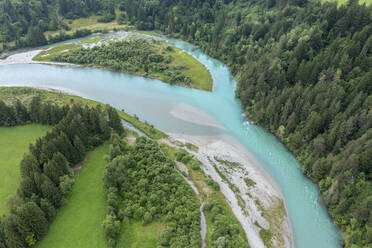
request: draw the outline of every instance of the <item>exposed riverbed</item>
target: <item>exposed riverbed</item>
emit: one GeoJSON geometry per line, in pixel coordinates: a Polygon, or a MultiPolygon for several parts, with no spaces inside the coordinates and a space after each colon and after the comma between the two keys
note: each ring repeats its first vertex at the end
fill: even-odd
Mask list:
{"type": "MultiPolygon", "coordinates": [[[[283,237],[284,247],[290,247],[292,239],[288,235],[292,226],[295,247],[304,248],[328,248],[339,247],[339,235],[327,214],[326,210],[319,202],[319,193],[315,185],[302,174],[299,163],[295,159],[276,138],[254,125],[249,124],[244,118],[242,108],[238,100],[234,98],[235,83],[227,67],[220,62],[207,56],[189,44],[174,40],[173,44],[183,49],[196,57],[210,70],[215,82],[213,94],[192,89],[168,85],[156,80],[98,69],[68,67],[34,64],[24,64],[0,66],[0,85],[40,87],[58,89],[106,103],[136,115],[168,133],[172,133],[179,138],[193,141],[206,149],[220,149],[220,159],[233,160],[242,164],[242,168],[226,170],[226,177],[239,188],[241,197],[249,214],[248,218],[237,202],[237,195],[227,186],[224,193],[235,209],[235,213],[246,230],[253,230],[248,239],[253,247],[262,247],[258,240],[257,231],[252,224],[255,220],[263,227],[268,228],[271,224],[260,215],[261,210],[254,201],[254,197],[258,197],[265,209],[273,205],[270,199],[273,193],[279,199],[283,197],[290,221],[285,216],[283,224],[289,230],[283,237]],[[254,191],[248,189],[240,178],[246,172],[256,183],[254,191]],[[230,153],[233,148],[240,158],[230,153]],[[226,141],[226,146],[218,142],[220,140],[226,141]],[[249,199],[247,192],[254,196],[249,199]]],[[[211,157],[211,162],[207,159],[200,157],[206,165],[205,169],[218,182],[218,173],[214,172],[213,162],[220,171],[225,171],[224,166],[211,157]]],[[[227,184],[220,179],[220,185],[227,184]]]]}

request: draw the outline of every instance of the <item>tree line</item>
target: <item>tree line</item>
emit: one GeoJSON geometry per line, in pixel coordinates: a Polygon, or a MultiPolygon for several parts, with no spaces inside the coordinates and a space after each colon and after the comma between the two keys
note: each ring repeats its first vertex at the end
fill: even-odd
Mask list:
{"type": "Polygon", "coordinates": [[[0,100],[0,126],[11,126],[32,123],[39,123],[49,125],[53,125],[53,129],[44,136],[38,139],[35,143],[30,145],[29,152],[25,154],[20,164],[21,182],[16,196],[9,197],[8,204],[11,214],[0,218],[0,247],[15,248],[32,247],[45,236],[59,209],[66,201],[74,183],[74,176],[72,167],[83,160],[88,151],[108,140],[112,131],[120,134],[124,132],[117,111],[108,105],[105,109],[100,106],[90,107],[77,104],[60,106],[42,102],[39,96],[35,96],[28,106],[17,100],[14,104],[9,106],[0,100]]]}
{"type": "MultiPolygon", "coordinates": [[[[110,247],[116,247],[119,238],[121,223],[131,220],[140,221],[144,225],[157,221],[164,222],[158,243],[159,247],[172,247],[183,248],[187,247],[199,248],[201,244],[200,227],[200,213],[199,209],[200,203],[191,188],[174,168],[174,164],[163,153],[156,142],[144,137],[138,138],[134,147],[130,147],[117,135],[113,135],[111,139],[110,151],[107,160],[104,177],[104,185],[107,196],[107,206],[108,212],[103,224],[108,242],[110,247]]],[[[123,239],[129,238],[127,237],[120,237],[123,239]]]]}

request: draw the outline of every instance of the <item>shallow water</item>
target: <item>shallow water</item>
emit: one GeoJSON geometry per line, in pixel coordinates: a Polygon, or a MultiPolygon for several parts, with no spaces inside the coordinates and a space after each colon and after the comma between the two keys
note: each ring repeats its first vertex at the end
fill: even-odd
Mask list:
{"type": "Polygon", "coordinates": [[[288,210],[294,235],[295,246],[301,248],[329,248],[340,247],[338,241],[340,236],[328,215],[324,206],[319,203],[319,193],[316,186],[301,173],[301,167],[292,154],[273,136],[257,126],[249,124],[244,118],[241,103],[233,96],[236,85],[227,67],[222,63],[206,55],[189,44],[172,39],[173,44],[185,50],[197,58],[210,70],[214,80],[214,89],[213,93],[166,84],[156,80],[99,69],[87,68],[79,68],[32,64],[0,66],[0,85],[41,87],[59,89],[102,102],[110,104],[129,113],[137,115],[141,119],[153,124],[158,128],[166,132],[179,133],[191,135],[216,136],[220,135],[233,137],[260,161],[260,165],[275,181],[283,193],[288,210]],[[183,120],[171,113],[175,111],[184,110],[185,106],[190,106],[187,111],[201,117],[199,121],[190,122],[183,120]],[[207,114],[224,128],[220,128],[216,125],[209,125],[200,113],[201,111],[207,114]]]}

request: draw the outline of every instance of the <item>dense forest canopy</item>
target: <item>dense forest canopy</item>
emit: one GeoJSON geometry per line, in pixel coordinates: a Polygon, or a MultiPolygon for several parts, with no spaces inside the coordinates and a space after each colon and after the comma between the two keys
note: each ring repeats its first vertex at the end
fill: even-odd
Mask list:
{"type": "MultiPolygon", "coordinates": [[[[201,246],[200,225],[200,212],[199,208],[200,204],[192,189],[177,171],[174,167],[174,163],[160,150],[159,146],[156,142],[143,137],[137,138],[136,144],[133,148],[126,145],[117,135],[113,136],[104,177],[104,183],[107,194],[108,210],[107,216],[103,224],[110,247],[115,247],[120,233],[120,222],[131,220],[141,221],[144,226],[154,221],[164,221],[164,225],[161,231],[158,247],[191,248],[197,248],[201,246]]],[[[122,237],[125,239],[131,237],[122,237]]]]}
{"type": "Polygon", "coordinates": [[[6,41],[27,39],[28,44],[36,44],[35,39],[43,42],[42,31],[63,27],[63,16],[74,18],[95,13],[109,17],[114,6],[125,12],[124,20],[140,29],[155,29],[198,45],[204,51],[228,64],[238,81],[237,95],[244,105],[247,117],[275,134],[295,153],[302,164],[304,173],[320,186],[323,201],[336,224],[344,234],[346,247],[370,247],[372,243],[372,29],[371,8],[352,0],[340,7],[335,3],[321,3],[317,1],[287,0],[248,1],[244,0],[168,0],[160,1],[138,0],[98,1],[92,5],[85,1],[80,13],[73,12],[78,8],[67,7],[73,1],[34,1],[24,4],[1,0],[0,25],[0,40],[6,41]],[[91,7],[106,3],[105,7],[95,9],[91,7]],[[50,27],[43,24],[43,20],[48,23],[56,23],[50,27]]]}

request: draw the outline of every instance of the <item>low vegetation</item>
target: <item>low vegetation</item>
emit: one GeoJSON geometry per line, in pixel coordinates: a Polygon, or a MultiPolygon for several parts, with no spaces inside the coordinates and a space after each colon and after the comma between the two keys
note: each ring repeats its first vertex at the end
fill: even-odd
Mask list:
{"type": "Polygon", "coordinates": [[[160,221],[154,221],[144,226],[140,221],[128,220],[122,223],[120,235],[117,247],[124,248],[158,248],[161,231],[163,227],[163,223],[160,221]]]}
{"type": "Polygon", "coordinates": [[[104,39],[102,38],[104,37],[95,37],[97,38],[85,39],[80,41],[80,42],[90,44],[94,44],[104,39]]]}

